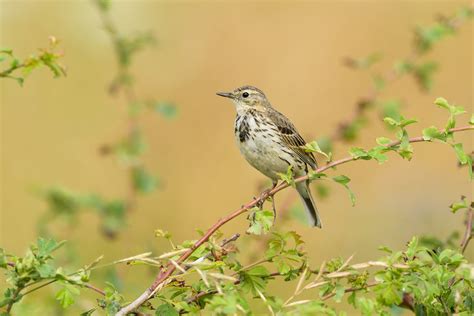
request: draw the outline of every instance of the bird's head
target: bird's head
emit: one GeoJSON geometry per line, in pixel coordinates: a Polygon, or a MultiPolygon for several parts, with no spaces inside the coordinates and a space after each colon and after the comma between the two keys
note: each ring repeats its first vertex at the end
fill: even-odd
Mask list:
{"type": "Polygon", "coordinates": [[[244,86],[239,88],[238,88],[231,92],[218,92],[217,95],[224,97],[230,98],[236,106],[237,111],[244,110],[252,109],[259,110],[263,110],[271,106],[266,97],[264,93],[259,89],[255,87],[251,86],[244,86]]]}

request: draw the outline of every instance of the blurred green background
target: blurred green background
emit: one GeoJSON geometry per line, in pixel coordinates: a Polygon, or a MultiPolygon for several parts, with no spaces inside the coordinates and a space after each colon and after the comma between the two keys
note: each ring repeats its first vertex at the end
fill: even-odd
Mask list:
{"type": "MultiPolygon", "coordinates": [[[[234,143],[233,124],[235,113],[232,104],[216,96],[215,91],[230,90],[245,84],[255,85],[265,91],[273,105],[292,120],[307,140],[334,133],[339,122],[351,117],[356,102],[370,91],[372,85],[369,73],[346,68],[342,61],[348,56],[359,57],[380,51],[385,58],[374,67],[383,72],[399,58],[411,54],[414,26],[430,24],[438,14],[451,14],[470,1],[325,1],[305,2],[283,1],[116,1],[111,15],[122,33],[151,29],[157,38],[157,46],[139,53],[131,69],[136,77],[136,93],[142,96],[175,102],[179,113],[175,120],[166,120],[150,114],[140,119],[150,146],[143,158],[147,167],[159,176],[161,187],[152,194],[140,197],[136,208],[129,215],[127,227],[115,240],[106,239],[99,233],[97,218],[89,212],[81,216],[78,225],[55,223],[55,233],[74,242],[82,265],[104,253],[106,262],[154,249],[160,253],[168,249],[166,244],[157,243],[153,235],[154,228],[169,230],[177,241],[196,238],[196,228],[204,229],[252,198],[265,178],[246,163],[234,143]]],[[[108,95],[107,86],[116,74],[116,63],[112,45],[101,25],[97,9],[91,1],[11,1],[1,0],[1,46],[13,48],[19,56],[25,56],[44,45],[48,35],[60,38],[69,75],[54,81],[46,68],[33,73],[22,88],[12,80],[1,80],[1,177],[0,246],[20,255],[37,236],[37,221],[47,206],[35,192],[37,188],[60,185],[82,192],[97,192],[107,197],[124,196],[128,190],[127,171],[111,157],[100,156],[99,147],[122,137],[127,125],[125,100],[108,95]]],[[[355,262],[379,257],[378,246],[402,247],[411,236],[429,234],[444,238],[452,231],[461,227],[463,214],[450,215],[448,206],[462,195],[473,196],[466,169],[459,169],[451,147],[438,144],[414,144],[415,155],[410,163],[393,154],[385,165],[362,161],[341,166],[335,174],[344,173],[352,178],[351,186],[357,197],[356,207],[352,207],[346,191],[336,184],[328,183],[331,195],[317,202],[325,225],[322,230],[310,228],[296,220],[282,222],[277,219],[276,227],[295,230],[302,235],[313,265],[331,257],[355,255],[355,262]]],[[[399,98],[407,104],[401,111],[405,116],[419,118],[419,124],[409,128],[412,135],[419,135],[425,126],[444,126],[446,113],[432,104],[439,95],[472,111],[473,97],[473,26],[467,23],[457,34],[442,41],[427,57],[441,63],[431,93],[422,93],[412,78],[405,78],[391,85],[383,92],[382,99],[399,98]]],[[[393,136],[380,124],[381,119],[373,112],[369,123],[354,144],[338,143],[334,150],[335,157],[345,157],[350,146],[370,147],[378,136],[393,136]]],[[[136,294],[148,285],[150,277],[144,269],[125,267],[119,273],[136,284],[136,294]]],[[[222,229],[228,235],[246,230],[247,224],[243,216],[222,229]]],[[[473,151],[472,135],[465,133],[457,137],[468,146],[466,152],[473,151]]],[[[294,192],[286,190],[276,197],[277,206],[294,192]]],[[[466,256],[473,258],[472,246],[466,256]]]]}

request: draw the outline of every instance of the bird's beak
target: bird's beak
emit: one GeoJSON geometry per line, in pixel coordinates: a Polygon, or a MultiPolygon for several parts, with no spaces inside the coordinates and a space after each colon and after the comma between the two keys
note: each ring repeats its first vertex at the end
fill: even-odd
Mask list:
{"type": "Polygon", "coordinates": [[[233,93],[225,92],[218,92],[216,93],[219,97],[220,96],[228,98],[233,98],[233,93]]]}

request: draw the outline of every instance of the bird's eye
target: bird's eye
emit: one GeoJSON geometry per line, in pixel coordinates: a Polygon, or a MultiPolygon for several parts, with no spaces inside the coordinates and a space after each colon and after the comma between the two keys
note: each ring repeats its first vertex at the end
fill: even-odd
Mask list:
{"type": "Polygon", "coordinates": [[[249,95],[249,93],[247,92],[245,92],[242,94],[243,98],[247,98],[249,95]]]}

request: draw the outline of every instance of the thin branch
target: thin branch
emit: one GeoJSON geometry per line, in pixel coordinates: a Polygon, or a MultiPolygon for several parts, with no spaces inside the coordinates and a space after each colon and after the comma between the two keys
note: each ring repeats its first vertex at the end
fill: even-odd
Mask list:
{"type": "Polygon", "coordinates": [[[7,69],[1,72],[0,73],[0,77],[4,77],[15,78],[10,76],[11,73],[16,70],[22,68],[26,66],[25,63],[19,63],[21,64],[14,65],[7,69]]]}
{"type": "MultiPolygon", "coordinates": [[[[254,207],[264,202],[269,197],[273,196],[280,191],[289,187],[289,184],[284,182],[279,184],[274,189],[264,191],[258,198],[254,199],[238,209],[234,211],[227,216],[220,219],[212,226],[208,230],[201,238],[197,241],[183,254],[176,261],[177,264],[181,264],[198,248],[202,245],[221,227],[230,221],[254,207]]],[[[173,274],[176,268],[172,263],[169,263],[166,268],[162,269],[155,279],[151,286],[144,291],[141,295],[128,305],[122,308],[116,315],[119,316],[124,316],[140,306],[153,294],[160,284],[161,284],[173,274]]],[[[316,173],[320,173],[331,168],[356,160],[353,156],[347,157],[329,163],[315,170],[316,173]]],[[[474,126],[464,126],[447,130],[452,133],[470,130],[474,130],[474,126]]],[[[425,141],[421,136],[408,139],[410,143],[421,142],[425,141]]],[[[300,182],[308,180],[308,175],[294,179],[295,182],[300,182]]],[[[395,141],[387,145],[387,147],[393,147],[398,145],[401,141],[395,141]]]]}
{"type": "MultiPolygon", "coordinates": [[[[344,139],[344,135],[348,128],[350,128],[353,124],[362,119],[367,111],[370,107],[370,105],[375,103],[380,95],[382,90],[373,85],[366,95],[362,97],[356,102],[356,106],[353,113],[350,118],[338,124],[338,128],[336,130],[329,138],[333,141],[344,139]]],[[[408,73],[406,72],[402,72],[396,69],[396,67],[392,67],[389,71],[382,75],[380,75],[380,79],[387,85],[395,82],[408,73]]],[[[407,57],[400,59],[409,64],[413,64],[419,61],[426,53],[419,51],[415,48],[406,56],[407,57]]],[[[459,28],[464,20],[464,18],[456,15],[454,17],[446,18],[444,23],[454,30],[459,28]]],[[[346,64],[350,66],[353,62],[350,58],[346,59],[346,64]]],[[[474,5],[471,5],[470,9],[474,9],[474,5]]]]}
{"type": "MultiPolygon", "coordinates": [[[[365,286],[361,287],[354,287],[345,289],[345,291],[343,292],[347,293],[354,292],[362,290],[375,286],[379,284],[378,282],[375,282],[371,283],[367,283],[365,286]]],[[[321,298],[324,301],[329,299],[335,296],[337,294],[334,292],[332,292],[321,298]]]]}
{"type": "MultiPolygon", "coordinates": [[[[195,302],[201,298],[205,296],[210,295],[216,294],[219,292],[216,290],[213,290],[209,291],[202,291],[193,296],[186,300],[187,304],[195,302]]],[[[268,279],[269,278],[282,275],[278,272],[273,272],[268,275],[268,279]]],[[[242,281],[238,280],[234,282],[234,285],[236,285],[240,283],[242,281]]]]}
{"type": "Polygon", "coordinates": [[[472,207],[470,207],[467,211],[466,227],[462,241],[460,245],[461,253],[464,253],[469,243],[469,242],[472,238],[472,226],[473,222],[474,212],[472,207]]]}

